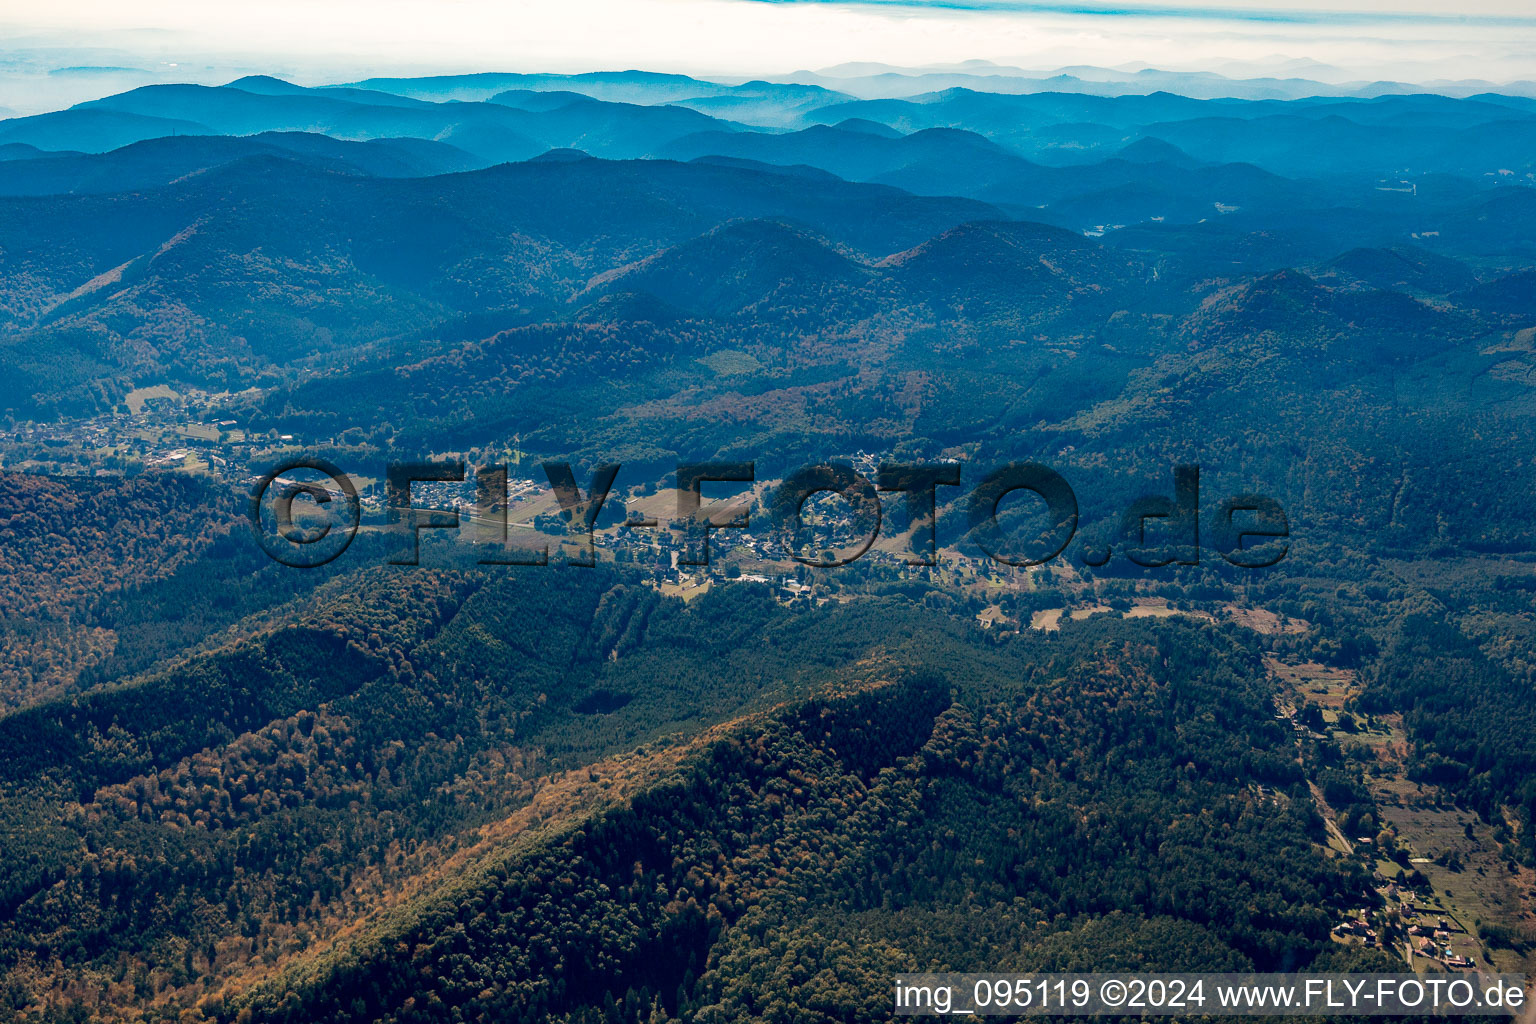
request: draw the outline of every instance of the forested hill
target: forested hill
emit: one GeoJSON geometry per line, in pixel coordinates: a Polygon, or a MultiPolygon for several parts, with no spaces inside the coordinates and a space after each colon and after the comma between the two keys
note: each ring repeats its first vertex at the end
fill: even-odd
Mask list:
{"type": "MultiPolygon", "coordinates": [[[[925,669],[881,682],[889,663],[862,669],[872,682],[788,706],[703,740],[681,764],[632,796],[499,851],[350,945],[225,1004],[225,1015],[264,1021],[794,1019],[875,1020],[889,1013],[887,983],[902,971],[992,963],[999,969],[1298,969],[1351,963],[1328,939],[1330,909],[1359,898],[1367,878],[1318,849],[1320,823],[1287,738],[1275,724],[1265,685],[1235,639],[1181,627],[1138,629],[1104,624],[1053,643],[976,654],[956,637],[941,650],[950,672],[925,669]],[[985,684],[968,683],[979,662],[1005,671],[985,684]],[[1254,785],[1276,788],[1256,799],[1254,785]]],[[[619,765],[599,762],[586,775],[601,790],[619,765]]]]}
{"type": "Polygon", "coordinates": [[[684,1017],[712,1004],[735,1016],[758,999],[800,1000],[839,1016],[873,1017],[891,966],[1143,964],[1283,967],[1337,962],[1327,931],[1343,909],[1370,896],[1356,861],[1330,858],[1293,739],[1278,723],[1254,636],[1241,628],[1093,620],[1056,635],[996,637],[898,597],[794,611],[745,583],[682,605],[602,571],[533,572],[500,579],[464,570],[372,571],[323,585],[248,638],[126,684],[5,717],[5,955],[42,970],[8,974],[9,1000],[93,1017],[323,1020],[604,1019],[613,1000],[684,1017]]]}

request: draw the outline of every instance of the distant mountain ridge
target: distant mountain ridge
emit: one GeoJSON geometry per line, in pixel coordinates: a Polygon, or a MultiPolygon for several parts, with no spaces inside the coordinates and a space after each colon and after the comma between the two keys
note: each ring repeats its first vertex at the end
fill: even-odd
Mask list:
{"type": "MultiPolygon", "coordinates": [[[[266,76],[245,77],[222,87],[152,84],[46,115],[0,121],[0,192],[42,194],[152,187],[233,159],[238,143],[187,144],[174,159],[172,143],[123,152],[126,145],[188,135],[250,137],[249,151],[283,155],[346,172],[390,177],[435,175],[533,159],[551,151],[576,151],[611,159],[673,159],[818,169],[849,180],[891,185],[917,194],[978,199],[1017,217],[1099,234],[1152,223],[1198,224],[1229,213],[1285,233],[1330,233],[1341,208],[1379,210],[1382,223],[1408,220],[1413,202],[1434,218],[1456,190],[1468,196],[1499,186],[1536,186],[1536,101],[1509,96],[1384,95],[1371,98],[1320,96],[1281,100],[1200,99],[1163,92],[1107,96],[1068,92],[996,93],[956,87],[868,101],[807,84],[713,82],[676,75],[616,72],[566,76],[505,74],[369,80],[349,86],[304,87],[266,76]],[[102,159],[20,166],[17,159],[47,152],[100,154],[102,159]],[[1387,210],[1392,193],[1412,196],[1387,210]],[[346,142],[374,144],[373,149],[345,149],[346,142]]],[[[1385,236],[1371,241],[1387,247],[1405,239],[1385,236]]]]}

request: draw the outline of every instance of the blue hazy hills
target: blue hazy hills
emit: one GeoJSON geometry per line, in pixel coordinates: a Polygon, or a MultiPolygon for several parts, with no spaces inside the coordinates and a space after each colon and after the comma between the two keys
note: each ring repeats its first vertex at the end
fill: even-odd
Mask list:
{"type": "Polygon", "coordinates": [[[1375,190],[1423,186],[1468,194],[1488,185],[1529,183],[1536,164],[1536,101],[1508,96],[1385,95],[1366,98],[1313,97],[1291,100],[1197,99],[1163,92],[1109,96],[1068,93],[1007,94],[952,88],[902,98],[860,99],[815,84],[755,82],[727,85],[679,76],[628,72],[573,76],[492,74],[415,79],[377,79],[342,87],[306,88],[269,77],[248,77],[225,86],[151,85],[56,112],[0,121],[0,194],[33,195],[150,188],[237,160],[271,154],[344,173],[384,177],[424,177],[531,159],[556,149],[612,159],[733,160],[770,168],[816,168],[847,180],[891,185],[917,194],[967,196],[1028,217],[1082,229],[1150,222],[1196,222],[1230,210],[1282,212],[1321,202],[1368,201],[1375,190]]]}
{"type": "Polygon", "coordinates": [[[873,99],[807,82],[721,84],[675,75],[622,72],[574,76],[492,74],[363,82],[312,88],[261,76],[218,87],[155,84],[45,114],[0,121],[1,359],[14,391],[5,407],[34,414],[94,407],[145,375],[229,386],[281,379],[298,364],[393,338],[410,350],[546,321],[671,322],[733,318],[761,331],[914,318],[1086,335],[1136,322],[1181,323],[1217,290],[1297,271],[1321,290],[1241,292],[1232,323],[1286,294],[1331,322],[1351,322],[1342,293],[1377,291],[1406,298],[1370,321],[1415,323],[1421,307],[1484,332],[1508,327],[1528,310],[1529,272],[1536,259],[1536,102],[1518,96],[1406,94],[1282,99],[1199,98],[1168,93],[988,92],[959,88],[873,99]]]}

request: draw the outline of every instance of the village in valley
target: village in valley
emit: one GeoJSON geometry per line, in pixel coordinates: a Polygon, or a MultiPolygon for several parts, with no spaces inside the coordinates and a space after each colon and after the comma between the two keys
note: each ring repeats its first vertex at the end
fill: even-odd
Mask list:
{"type": "MultiPolygon", "coordinates": [[[[783,604],[821,605],[909,584],[936,587],[972,617],[977,628],[998,636],[1026,631],[1055,632],[1067,622],[1099,615],[1134,617],[1182,616],[1243,627],[1266,637],[1275,651],[1265,662],[1280,686],[1275,716],[1295,734],[1299,758],[1325,744],[1360,766],[1381,816],[1366,834],[1332,807],[1320,786],[1311,786],[1333,856],[1357,858],[1374,877],[1374,898],[1333,924],[1334,942],[1384,950],[1420,971],[1523,970],[1524,955],[1489,940],[1490,922],[1522,916],[1536,901],[1536,873],[1501,857],[1493,828],[1405,773],[1407,746],[1400,717],[1360,714],[1354,671],[1324,664],[1307,647],[1310,624],[1291,609],[1242,595],[1229,581],[1173,582],[1170,576],[1089,574],[1070,556],[1039,565],[1012,566],[956,541],[956,525],[941,520],[934,564],[914,564],[921,540],[901,517],[887,517],[874,541],[866,541],[849,502],[827,491],[804,503],[801,520],[814,542],[806,546],[772,528],[770,506],[777,480],[710,484],[701,492],[703,513],[723,526],[708,530],[708,565],[689,564],[697,544],[681,514],[687,503],[666,478],[636,482],[621,477],[594,523],[590,545],[596,559],[634,569],[658,592],[689,602],[726,583],[762,586],[783,604]],[[823,566],[850,551],[858,557],[835,567],[823,566]]],[[[47,424],[0,422],[0,466],[8,470],[66,476],[197,475],[246,496],[270,466],[315,453],[345,468],[358,493],[362,531],[389,530],[402,510],[390,508],[383,464],[351,451],[346,437],[312,439],[245,430],[237,421],[211,413],[221,397],[159,385],[135,390],[108,414],[47,424]]],[[[423,558],[429,564],[435,545],[466,543],[547,552],[551,564],[585,552],[539,462],[513,441],[499,448],[431,456],[468,465],[464,482],[414,482],[410,507],[456,512],[459,529],[421,531],[423,558]],[[474,466],[507,467],[505,502],[487,509],[475,487],[474,466]]],[[[832,460],[870,480],[888,455],[855,450],[832,460]]],[[[1256,799],[1283,798],[1259,786],[1256,799]]],[[[898,507],[901,495],[887,495],[886,510],[898,507]]]]}

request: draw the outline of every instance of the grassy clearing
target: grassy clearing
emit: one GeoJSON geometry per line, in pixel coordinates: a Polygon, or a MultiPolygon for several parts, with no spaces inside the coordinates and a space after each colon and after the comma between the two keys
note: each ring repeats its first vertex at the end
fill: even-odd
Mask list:
{"type": "Polygon", "coordinates": [[[141,414],[147,401],[158,399],[179,399],[179,394],[165,384],[160,384],[148,387],[135,388],[126,395],[124,401],[131,413],[135,415],[141,414]]]}

